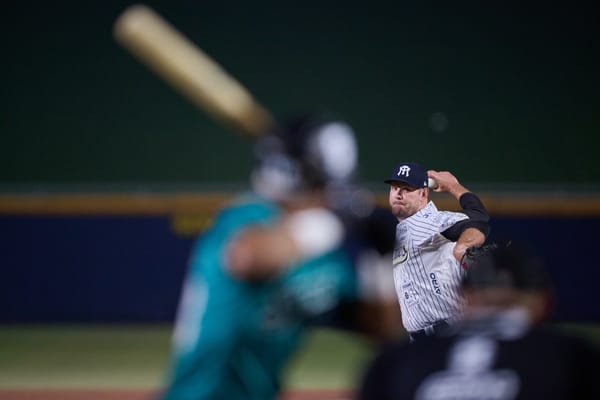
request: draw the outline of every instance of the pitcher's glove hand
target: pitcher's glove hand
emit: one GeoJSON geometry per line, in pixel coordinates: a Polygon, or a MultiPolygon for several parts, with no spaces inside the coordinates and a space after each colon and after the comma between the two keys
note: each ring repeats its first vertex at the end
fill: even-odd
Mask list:
{"type": "Polygon", "coordinates": [[[473,261],[495,249],[498,247],[496,243],[483,244],[485,245],[471,247],[466,250],[461,260],[460,264],[463,269],[468,270],[473,261]]]}

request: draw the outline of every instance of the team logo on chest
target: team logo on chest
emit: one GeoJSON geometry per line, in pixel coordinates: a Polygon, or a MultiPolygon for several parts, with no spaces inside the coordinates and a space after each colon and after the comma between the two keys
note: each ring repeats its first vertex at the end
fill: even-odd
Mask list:
{"type": "Polygon", "coordinates": [[[408,260],[409,256],[409,252],[407,247],[405,243],[402,242],[397,245],[394,251],[393,256],[393,264],[394,266],[399,265],[404,263],[408,260]]]}

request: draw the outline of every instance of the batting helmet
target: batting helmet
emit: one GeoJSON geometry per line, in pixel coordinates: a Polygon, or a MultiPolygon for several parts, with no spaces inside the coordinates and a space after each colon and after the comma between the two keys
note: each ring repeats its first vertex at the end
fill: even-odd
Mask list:
{"type": "Polygon", "coordinates": [[[276,128],[273,132],[257,142],[256,153],[258,164],[251,177],[252,184],[256,191],[270,198],[281,199],[304,190],[325,187],[332,184],[347,182],[353,175],[356,169],[358,154],[354,131],[347,123],[339,119],[325,116],[303,116],[290,119],[276,128]]]}

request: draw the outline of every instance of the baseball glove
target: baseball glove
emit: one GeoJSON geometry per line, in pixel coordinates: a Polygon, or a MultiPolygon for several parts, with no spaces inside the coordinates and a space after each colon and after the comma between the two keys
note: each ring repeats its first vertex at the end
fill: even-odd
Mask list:
{"type": "Polygon", "coordinates": [[[485,245],[471,247],[466,250],[461,260],[460,264],[463,269],[468,270],[475,260],[479,259],[481,257],[488,254],[492,251],[498,248],[498,245],[494,243],[484,244],[485,245]]]}

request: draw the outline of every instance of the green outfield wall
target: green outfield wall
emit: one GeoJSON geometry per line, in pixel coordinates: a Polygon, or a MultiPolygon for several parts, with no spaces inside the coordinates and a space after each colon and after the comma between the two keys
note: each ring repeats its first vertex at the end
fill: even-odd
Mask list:
{"type": "MultiPolygon", "coordinates": [[[[569,190],[573,187],[596,190],[600,179],[600,167],[597,162],[600,98],[600,57],[597,49],[598,25],[586,8],[542,6],[531,12],[526,4],[453,1],[288,2],[271,0],[215,2],[162,0],[147,2],[246,85],[279,118],[298,112],[328,109],[349,120],[357,131],[360,147],[361,179],[377,183],[399,159],[419,161],[431,168],[452,170],[465,182],[497,185],[547,186],[569,190]]],[[[237,137],[188,103],[115,43],[111,33],[113,21],[131,1],[7,2],[0,12],[0,43],[2,47],[0,106],[0,184],[104,183],[204,183],[245,182],[252,160],[249,140],[237,137]]]]}

